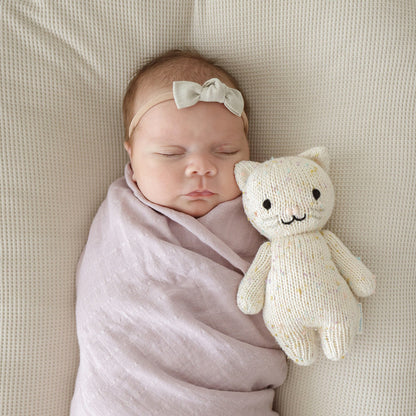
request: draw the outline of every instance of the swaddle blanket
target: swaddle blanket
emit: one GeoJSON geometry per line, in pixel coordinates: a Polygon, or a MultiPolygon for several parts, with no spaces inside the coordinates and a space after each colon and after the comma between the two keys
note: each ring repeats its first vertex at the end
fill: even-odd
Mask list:
{"type": "Polygon", "coordinates": [[[131,178],[131,168],[127,164],[124,177],[113,183],[92,224],[89,237],[79,263],[77,279],[77,326],[80,351],[80,363],[70,415],[128,415],[211,415],[272,415],[273,389],[284,381],[286,374],[286,358],[264,326],[261,316],[248,316],[239,311],[235,299],[238,285],[262,241],[261,237],[247,221],[240,198],[220,204],[203,217],[196,219],[186,214],[153,204],[145,199],[131,178]]]}

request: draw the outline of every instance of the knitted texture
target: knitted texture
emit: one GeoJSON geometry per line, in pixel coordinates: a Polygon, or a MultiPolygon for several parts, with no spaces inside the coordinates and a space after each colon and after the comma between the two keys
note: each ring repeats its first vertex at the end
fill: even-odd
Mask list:
{"type": "Polygon", "coordinates": [[[355,257],[331,231],[321,230],[330,217],[334,204],[334,190],[330,179],[323,167],[328,168],[328,154],[325,148],[315,148],[296,157],[285,157],[261,163],[243,161],[236,165],[236,180],[243,193],[243,205],[249,220],[257,230],[270,240],[262,245],[249,269],[240,283],[237,296],[238,307],[246,314],[257,314],[262,308],[265,324],[290,359],[301,365],[310,365],[316,358],[315,329],[319,332],[323,350],[328,359],[337,360],[344,358],[360,325],[360,307],[352,292],[357,296],[370,296],[375,290],[375,279],[371,272],[355,257]]]}

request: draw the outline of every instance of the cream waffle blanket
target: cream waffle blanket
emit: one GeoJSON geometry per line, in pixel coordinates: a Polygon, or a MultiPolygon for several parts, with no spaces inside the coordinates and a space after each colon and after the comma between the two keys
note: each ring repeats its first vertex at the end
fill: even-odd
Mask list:
{"type": "Polygon", "coordinates": [[[79,264],[77,282],[77,326],[80,349],[80,364],[72,406],[71,415],[179,415],[240,415],[272,415],[274,388],[284,381],[286,374],[286,359],[264,327],[260,316],[248,317],[239,311],[235,300],[238,284],[261,243],[261,238],[247,220],[243,212],[240,198],[222,204],[200,219],[149,203],[141,194],[131,179],[131,168],[127,165],[124,177],[113,183],[92,225],[88,241],[79,264]]]}

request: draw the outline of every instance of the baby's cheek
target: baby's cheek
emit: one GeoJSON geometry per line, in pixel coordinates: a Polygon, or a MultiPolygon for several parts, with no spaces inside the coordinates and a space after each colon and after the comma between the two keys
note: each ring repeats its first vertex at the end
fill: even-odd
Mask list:
{"type": "Polygon", "coordinates": [[[222,176],[223,182],[227,184],[227,187],[230,193],[232,193],[232,194],[234,198],[240,195],[241,191],[237,184],[234,174],[234,165],[230,167],[229,166],[221,173],[219,174],[222,176]]]}
{"type": "Polygon", "coordinates": [[[142,172],[139,177],[137,174],[137,184],[140,190],[143,194],[149,201],[154,202],[160,204],[164,203],[167,197],[167,190],[171,189],[171,184],[169,180],[169,175],[157,172],[153,172],[145,173],[142,172]]]}

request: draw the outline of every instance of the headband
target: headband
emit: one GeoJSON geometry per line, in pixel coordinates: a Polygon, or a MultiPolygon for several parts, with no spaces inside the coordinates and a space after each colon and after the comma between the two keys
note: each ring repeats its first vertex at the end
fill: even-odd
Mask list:
{"type": "Polygon", "coordinates": [[[157,94],[141,106],[132,119],[129,128],[128,136],[130,138],[134,130],[145,113],[155,106],[159,104],[170,100],[174,100],[178,109],[190,107],[201,101],[208,102],[216,102],[224,104],[227,109],[232,113],[242,118],[246,134],[248,130],[248,122],[247,117],[244,111],[244,101],[241,92],[235,89],[229,87],[216,78],[212,78],[201,85],[197,83],[188,81],[177,81],[173,82],[173,88],[160,90],[157,94]]]}

